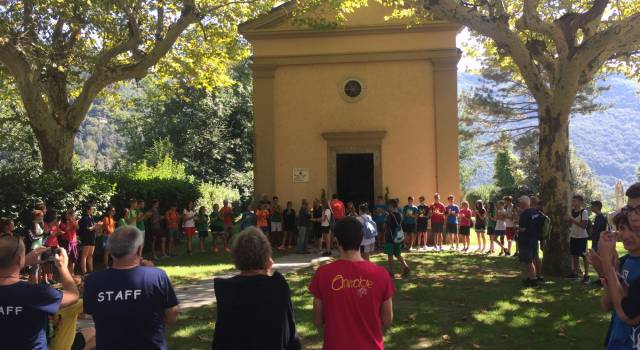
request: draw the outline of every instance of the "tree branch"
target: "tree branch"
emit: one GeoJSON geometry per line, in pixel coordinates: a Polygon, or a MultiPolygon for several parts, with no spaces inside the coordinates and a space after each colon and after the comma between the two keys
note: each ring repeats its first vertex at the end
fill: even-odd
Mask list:
{"type": "Polygon", "coordinates": [[[73,124],[76,129],[80,125],[93,100],[97,94],[109,84],[134,78],[141,79],[148,74],[148,69],[158,63],[166,54],[171,48],[180,35],[192,24],[197,22],[198,18],[194,0],[184,0],[181,15],[168,29],[163,39],[156,42],[152,49],[141,57],[134,63],[117,65],[118,66],[106,67],[111,59],[121,53],[126,52],[130,45],[135,45],[135,39],[130,38],[126,41],[107,51],[101,56],[92,74],[85,82],[81,92],[71,107],[70,114],[74,119],[73,124]]]}
{"type": "Polygon", "coordinates": [[[566,44],[569,50],[569,55],[571,56],[575,53],[577,42],[576,43],[578,29],[583,29],[584,37],[586,39],[594,35],[604,12],[610,0],[594,0],[593,6],[587,11],[580,14],[572,13],[568,13],[553,22],[562,32],[564,36],[566,44]]]}
{"type": "Polygon", "coordinates": [[[15,81],[16,87],[20,93],[23,105],[29,118],[30,123],[35,130],[41,130],[47,127],[51,122],[47,117],[49,111],[49,107],[42,97],[42,87],[38,78],[39,74],[31,69],[29,64],[24,54],[9,43],[4,43],[0,42],[0,63],[4,65],[9,73],[15,81]]]}
{"type": "Polygon", "coordinates": [[[477,11],[460,4],[453,0],[423,0],[424,7],[439,17],[454,22],[463,24],[485,36],[492,38],[496,43],[498,47],[508,51],[510,55],[518,67],[522,76],[535,99],[539,102],[543,102],[547,101],[550,95],[549,89],[540,76],[528,50],[515,33],[504,23],[495,18],[491,18],[483,15],[477,11]]]}
{"type": "Polygon", "coordinates": [[[567,57],[569,51],[563,34],[560,28],[545,22],[539,17],[538,6],[539,8],[539,0],[525,0],[523,3],[523,13],[516,23],[516,27],[521,30],[525,30],[527,29],[538,33],[544,35],[553,40],[554,43],[558,52],[559,57],[567,57]]]}
{"type": "Polygon", "coordinates": [[[605,62],[623,53],[640,50],[640,13],[636,13],[622,20],[616,22],[606,29],[596,33],[586,40],[577,48],[574,61],[583,67],[580,80],[582,83],[590,81],[605,63],[605,62]]]}

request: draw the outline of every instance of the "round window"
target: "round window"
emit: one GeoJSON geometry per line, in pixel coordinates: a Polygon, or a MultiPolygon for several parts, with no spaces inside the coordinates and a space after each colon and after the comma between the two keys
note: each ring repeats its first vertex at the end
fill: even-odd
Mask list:
{"type": "Polygon", "coordinates": [[[359,97],[362,92],[362,86],[360,82],[356,80],[350,80],[345,83],[344,87],[344,91],[347,96],[351,98],[355,98],[359,97]]]}
{"type": "Polygon", "coordinates": [[[359,101],[363,97],[366,92],[362,82],[356,78],[349,78],[344,80],[340,86],[340,93],[344,100],[348,102],[354,102],[359,101]]]}

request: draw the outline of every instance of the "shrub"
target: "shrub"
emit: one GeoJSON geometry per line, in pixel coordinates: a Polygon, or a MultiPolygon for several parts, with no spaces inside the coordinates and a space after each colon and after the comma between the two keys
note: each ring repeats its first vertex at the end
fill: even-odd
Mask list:
{"type": "Polygon", "coordinates": [[[74,208],[78,209],[86,203],[94,203],[100,210],[109,205],[111,198],[115,193],[115,179],[111,174],[98,172],[86,169],[77,169],[70,175],[65,176],[56,172],[44,172],[37,166],[31,167],[8,167],[0,168],[0,211],[0,216],[6,216],[14,218],[18,217],[21,212],[33,208],[34,204],[42,199],[48,207],[63,210],[74,208]]]}
{"type": "Polygon", "coordinates": [[[124,208],[128,207],[130,199],[143,199],[148,205],[152,199],[159,199],[162,211],[167,208],[174,202],[180,207],[185,207],[188,201],[195,201],[200,197],[200,193],[196,184],[188,180],[172,179],[136,179],[124,176],[119,179],[117,183],[117,192],[113,197],[111,203],[117,208],[124,208]]]}
{"type": "Polygon", "coordinates": [[[495,194],[498,190],[497,186],[490,184],[486,185],[482,185],[469,191],[465,194],[465,198],[470,204],[473,208],[475,206],[475,202],[479,199],[486,203],[495,198],[495,194]]]}
{"type": "Polygon", "coordinates": [[[235,189],[221,185],[209,183],[200,183],[199,188],[200,196],[197,202],[197,206],[205,206],[207,210],[211,210],[214,204],[219,204],[221,208],[223,200],[227,199],[230,203],[239,201],[241,198],[239,191],[235,189]]]}

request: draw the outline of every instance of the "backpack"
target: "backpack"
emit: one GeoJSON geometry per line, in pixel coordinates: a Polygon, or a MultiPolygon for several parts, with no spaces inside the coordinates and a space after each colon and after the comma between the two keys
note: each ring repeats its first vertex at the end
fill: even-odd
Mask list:
{"type": "Polygon", "coordinates": [[[394,214],[391,214],[391,215],[396,223],[397,227],[395,234],[393,238],[393,242],[397,244],[403,243],[405,239],[404,232],[401,225],[394,214]]]}
{"type": "Polygon", "coordinates": [[[545,241],[549,239],[551,234],[552,228],[552,223],[550,217],[546,215],[542,214],[541,214],[543,218],[542,230],[541,235],[541,239],[545,241]]]}
{"type": "Polygon", "coordinates": [[[363,234],[365,239],[371,239],[377,237],[378,233],[377,230],[377,226],[370,216],[368,215],[362,215],[361,217],[363,220],[363,234]]]}

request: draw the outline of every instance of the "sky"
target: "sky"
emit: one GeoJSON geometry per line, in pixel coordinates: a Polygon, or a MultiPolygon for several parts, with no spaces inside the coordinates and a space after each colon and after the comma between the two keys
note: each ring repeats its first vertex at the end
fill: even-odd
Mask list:
{"type": "Polygon", "coordinates": [[[474,58],[469,57],[465,52],[463,48],[465,43],[468,47],[468,45],[472,44],[472,39],[470,33],[466,27],[457,35],[457,47],[463,49],[463,53],[462,57],[458,64],[458,72],[468,72],[479,69],[480,65],[479,61],[474,58]]]}

